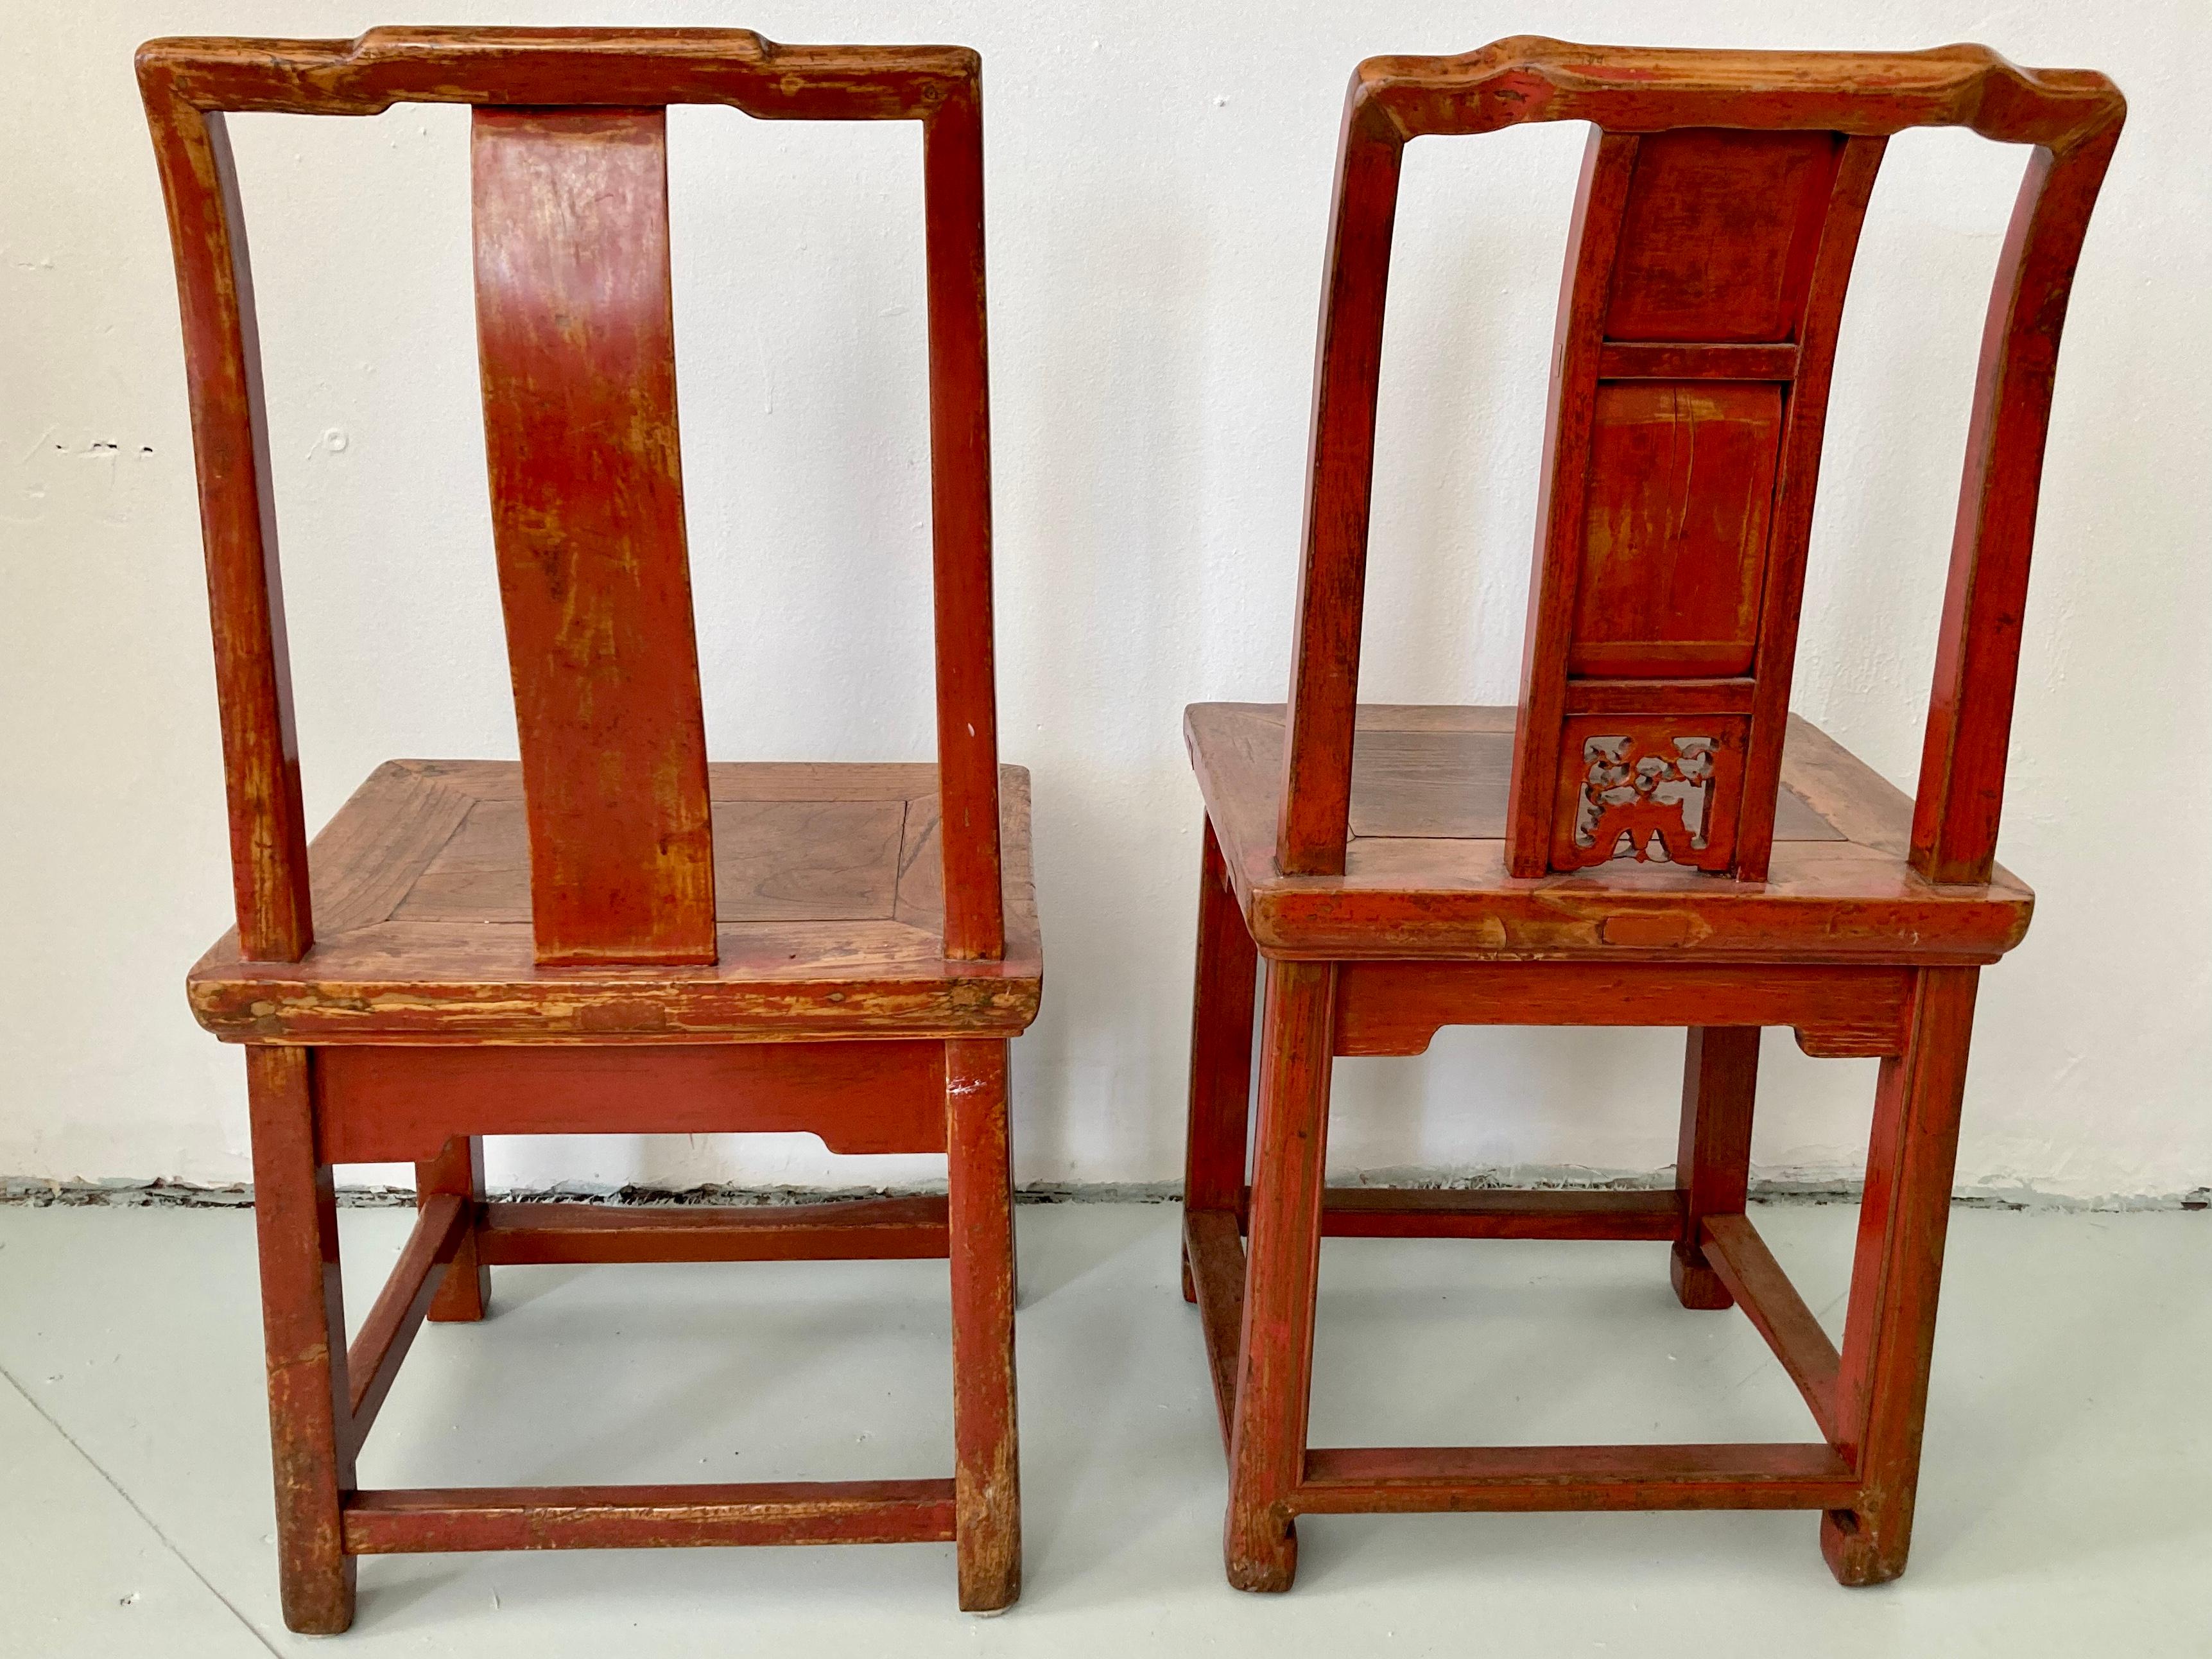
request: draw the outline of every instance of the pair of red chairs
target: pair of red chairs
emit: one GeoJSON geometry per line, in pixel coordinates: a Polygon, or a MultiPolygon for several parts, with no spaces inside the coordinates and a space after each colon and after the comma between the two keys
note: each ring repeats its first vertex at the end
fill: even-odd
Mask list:
{"type": "MultiPolygon", "coordinates": [[[[401,30],[340,41],[163,40],[138,59],[177,253],[225,744],[238,923],[190,976],[199,1021],[247,1051],[284,1614],[295,1630],[346,1628],[358,1555],[402,1550],[954,1540],[963,1607],[1004,1607],[1020,1584],[1006,1046],[1035,1016],[1042,981],[1024,773],[999,765],[994,719],[979,61],[964,49],[776,46],[742,32],[401,30]],[[664,108],[720,101],[765,118],[919,120],[924,131],[939,751],[936,765],[710,765],[702,734],[676,428],[664,108]],[[404,100],[472,104],[477,305],[495,537],[522,759],[385,765],[309,845],[301,798],[251,290],[224,112],[375,113],[404,100]],[[481,1319],[496,1264],[855,1257],[950,1258],[956,1407],[952,1478],[861,1483],[362,1491],[354,1457],[422,1321],[481,1319]],[[629,1209],[487,1200],[485,1134],[798,1130],[845,1152],[944,1152],[949,1194],[779,1208],[629,1209]],[[333,1165],[415,1162],[419,1218],[389,1283],[349,1343],[337,1285],[333,1165]]],[[[1299,1514],[1355,1510],[1744,1507],[1816,1509],[1835,1576],[1864,1584],[1901,1571],[1909,1540],[1947,1205],[1977,975],[2022,937],[2032,898],[1992,858],[2057,337],[2081,240],[2124,110],[2101,76],[2016,70],[1979,47],[1885,55],[1640,52],[1521,38],[1462,58],[1370,59],[1347,99],[1322,311],[1298,635],[1288,705],[1195,706],[1185,730],[1206,801],[1184,1246],[1231,1463],[1226,1565],[1240,1588],[1288,1587],[1299,1514]],[[1541,120],[1591,125],[1559,314],[1522,702],[1516,709],[1362,707],[1355,700],[1378,368],[1399,161],[1409,139],[1541,120]],[[1888,134],[1936,124],[2034,148],[1990,311],[1919,789],[1911,802],[1787,708],[1834,340],[1861,222],[1888,134]],[[1586,1237],[1667,1242],[1685,1306],[1745,1309],[1805,1395],[1821,1438],[1789,1445],[1315,1449],[1305,1435],[1319,1241],[1334,1236],[1586,1237]],[[1668,1024],[1689,1030],[1676,1187],[1592,1194],[1328,1190],[1322,1178],[1332,1058],[1419,1052],[1447,1024],[1668,1024]],[[1851,1301],[1840,1352],[1790,1288],[1745,1213],[1758,1039],[1785,1025],[1809,1053],[1882,1060],[1851,1301]]]]}

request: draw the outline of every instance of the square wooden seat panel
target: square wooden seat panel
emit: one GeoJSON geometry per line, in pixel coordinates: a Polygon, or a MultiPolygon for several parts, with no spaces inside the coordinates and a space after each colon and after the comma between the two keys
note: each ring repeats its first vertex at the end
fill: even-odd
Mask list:
{"type": "Polygon", "coordinates": [[[223,1038],[333,1042],[564,1040],[768,1040],[848,1036],[1012,1036],[1033,1020],[1041,993],[1041,948],[1030,868],[1028,773],[1011,766],[1000,771],[1006,948],[1002,962],[947,961],[945,955],[937,769],[927,764],[720,763],[710,767],[719,962],[703,966],[539,967],[534,961],[526,830],[519,763],[407,759],[380,767],[312,844],[316,945],[300,963],[244,963],[232,932],[191,970],[188,989],[200,1023],[223,1038]]]}
{"type": "Polygon", "coordinates": [[[1915,963],[1992,962],[2023,937],[2033,907],[2031,890],[2000,866],[1986,886],[1936,886],[1908,867],[1911,800],[1809,722],[1790,716],[1770,878],[1753,884],[1632,859],[1528,880],[1507,876],[1503,850],[1516,710],[1507,708],[1361,704],[1358,713],[1346,871],[1342,876],[1281,877],[1274,864],[1284,748],[1282,704],[1206,703],[1186,710],[1185,739],[1222,852],[1255,944],[1272,957],[1330,959],[1574,957],[1915,963]]]}

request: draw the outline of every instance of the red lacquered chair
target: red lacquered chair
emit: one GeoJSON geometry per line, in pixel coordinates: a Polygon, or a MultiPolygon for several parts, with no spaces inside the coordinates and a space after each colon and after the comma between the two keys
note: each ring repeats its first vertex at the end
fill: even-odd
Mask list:
{"type": "Polygon", "coordinates": [[[1993,861],[2035,509],[2060,328],[2081,240],[2124,114],[2119,93],[2094,72],[2020,70],[1979,46],[1896,55],[1632,51],[1520,37],[1461,58],[1376,58],[1355,72],[1346,107],[1322,309],[1297,638],[1289,705],[1194,706],[1185,732],[1206,804],[1186,1206],[1186,1291],[1199,1304],[1230,1465],[1226,1571],[1239,1588],[1280,1591],[1293,1581],[1298,1516],[1320,1512],[1737,1507],[1820,1510],[1827,1563],[1847,1585],[1894,1578],[1906,1562],[1959,1113],[1978,973],[2022,938],[2032,895],[1993,861]],[[1559,309],[1522,692],[1517,709],[1355,706],[1377,386],[1393,213],[1406,142],[1552,119],[1591,123],[1559,309]],[[1989,311],[1918,793],[1911,802],[1788,708],[1833,342],[1862,219],[1888,134],[1944,125],[2033,148],[1989,311]],[[1343,1236],[1644,1239],[1671,1243],[1674,1286],[1686,1308],[1743,1307],[1802,1391],[1822,1437],[1805,1444],[1353,1449],[1306,1444],[1320,1240],[1343,1236]],[[1322,1176],[1333,1057],[1421,1053],[1442,1025],[1678,1025],[1689,1030],[1676,1188],[1604,1194],[1327,1190],[1322,1176]],[[1759,1032],[1789,1027],[1808,1054],[1882,1060],[1850,1300],[1840,1353],[1783,1275],[1745,1212],[1759,1032]],[[1256,1122],[1245,1188],[1255,955],[1266,962],[1256,1122]]]}
{"type": "Polygon", "coordinates": [[[1019,1583],[1006,1047],[1034,1018],[1042,984],[1024,773],[997,764],[994,686],[979,60],[965,48],[778,47],[746,31],[374,30],[356,41],[184,40],[150,43],[138,60],[176,250],[216,643],[238,921],[190,975],[195,1015],[247,1056],[283,1607],[293,1630],[336,1632],[351,1622],[356,1556],[408,1551],[957,1540],[961,1605],[1002,1608],[1019,1583]],[[665,106],[726,103],[761,118],[919,120],[924,131],[939,764],[709,764],[706,759],[678,459],[667,218],[665,106]],[[389,763],[307,846],[289,694],[252,292],[223,112],[369,115],[403,101],[472,104],[476,301],[497,564],[522,760],[389,763]],[[354,1458],[422,1320],[481,1319],[490,1267],[504,1263],[950,1256],[956,1473],[945,1479],[726,1486],[359,1491],[354,1458]],[[945,1152],[951,1195],[786,1207],[640,1210],[484,1201],[480,1138],[488,1134],[800,1131],[843,1152],[945,1152]],[[415,1161],[420,1216],[393,1274],[349,1348],[338,1287],[332,1165],[415,1161]]]}

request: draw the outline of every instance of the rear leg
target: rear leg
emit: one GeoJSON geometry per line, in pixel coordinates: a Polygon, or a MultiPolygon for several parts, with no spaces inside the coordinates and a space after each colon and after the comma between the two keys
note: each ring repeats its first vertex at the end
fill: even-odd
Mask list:
{"type": "MultiPolygon", "coordinates": [[[[1243,1206],[1257,963],[1256,954],[1209,818],[1205,826],[1196,956],[1184,1203],[1187,1211],[1214,1210],[1240,1212],[1243,1206]]],[[[1182,1294],[1188,1302],[1196,1300],[1187,1249],[1182,1261],[1182,1294]]]]}
{"type": "Polygon", "coordinates": [[[482,1138],[471,1136],[450,1139],[436,1158],[416,1164],[418,1208],[433,1195],[448,1193],[470,1201],[474,1221],[444,1274],[427,1315],[434,1322],[468,1322],[483,1319],[489,1302],[489,1273],[479,1255],[477,1231],[484,1194],[482,1138]]]}
{"type": "Polygon", "coordinates": [[[1688,1034],[1676,1179],[1682,1199],[1682,1230],[1673,1248],[1671,1278],[1679,1301],[1691,1310],[1725,1310],[1734,1302],[1705,1258],[1698,1241],[1700,1223],[1707,1215],[1741,1214],[1745,1211],[1760,1030],[1755,1027],[1692,1028],[1688,1034]]]}

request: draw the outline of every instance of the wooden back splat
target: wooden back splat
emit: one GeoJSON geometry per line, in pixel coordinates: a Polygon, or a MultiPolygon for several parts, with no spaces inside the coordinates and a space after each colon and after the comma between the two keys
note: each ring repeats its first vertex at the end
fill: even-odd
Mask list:
{"type": "Polygon", "coordinates": [[[1753,131],[1705,127],[1638,135],[1593,132],[1577,205],[1558,337],[1547,470],[1515,751],[1507,856],[1516,876],[1576,869],[1629,853],[1756,879],[1765,874],[1836,324],[1884,140],[1818,131],[1753,131]]]}
{"type": "Polygon", "coordinates": [[[599,30],[374,29],[356,40],[154,41],[137,59],[176,253],[218,673],[240,950],[246,960],[301,961],[313,946],[313,930],[250,267],[224,112],[370,116],[404,101],[472,104],[479,340],[498,568],[514,684],[531,836],[533,916],[539,963],[709,963],[716,958],[711,830],[678,459],[667,236],[664,106],[672,102],[725,103],[758,118],[917,121],[923,126],[939,785],[948,958],[994,960],[1004,954],[992,613],[980,61],[952,47],[784,47],[741,30],[599,30]]]}
{"type": "Polygon", "coordinates": [[[1382,317],[1401,154],[1414,136],[1484,132],[1524,121],[1578,119],[1594,125],[1574,212],[1553,361],[1542,493],[1505,845],[1510,873],[1532,878],[1633,856],[1758,882],[1767,870],[1835,335],[1863,220],[1887,134],[1914,125],[1964,125],[1990,138],[2036,145],[1991,301],[1916,817],[1912,866],[1933,881],[1986,882],[1993,860],[2027,573],[2058,335],[2083,231],[2124,112],[2117,89],[2093,72],[2021,70],[1979,46],[1903,54],[1711,52],[1590,47],[1517,37],[1459,58],[1373,58],[1356,72],[1346,109],[1318,355],[1308,514],[1277,862],[1285,875],[1343,872],[1382,317]]]}
{"type": "Polygon", "coordinates": [[[717,957],[706,750],[686,550],[678,436],[664,110],[484,108],[474,111],[472,145],[477,311],[494,531],[514,691],[529,827],[533,921],[539,962],[713,963],[717,957]]]}

